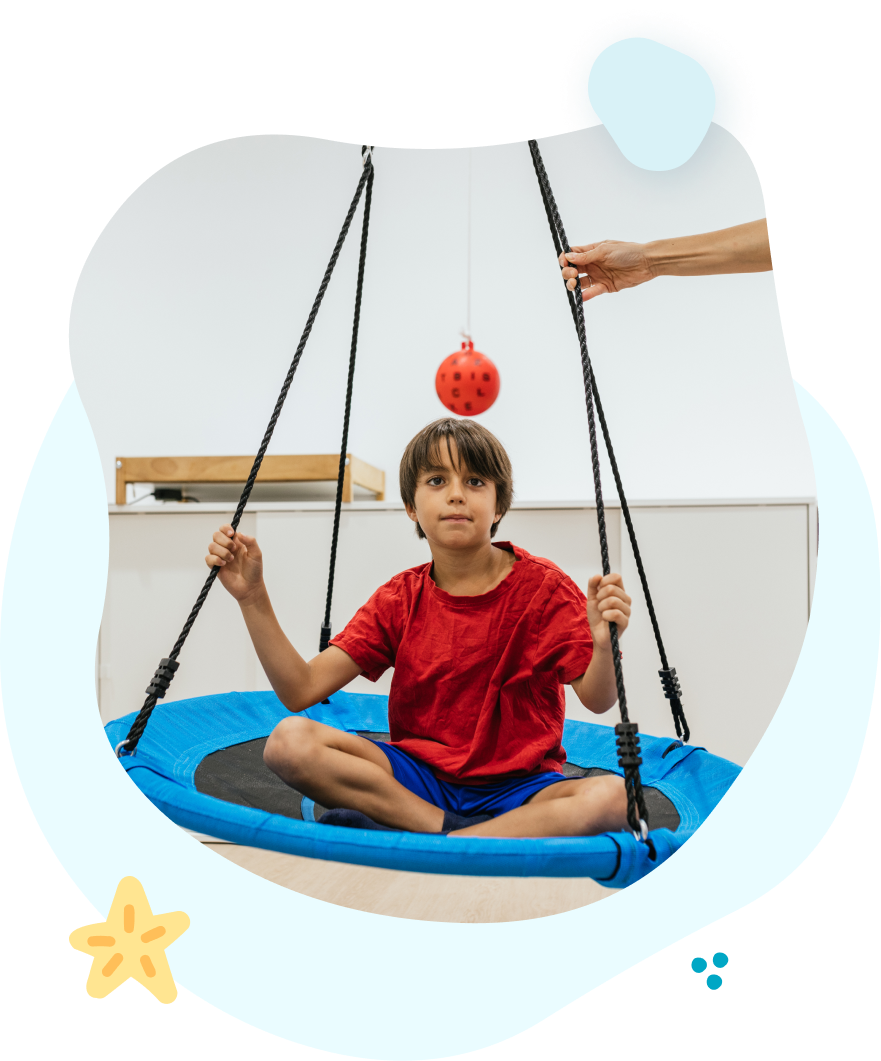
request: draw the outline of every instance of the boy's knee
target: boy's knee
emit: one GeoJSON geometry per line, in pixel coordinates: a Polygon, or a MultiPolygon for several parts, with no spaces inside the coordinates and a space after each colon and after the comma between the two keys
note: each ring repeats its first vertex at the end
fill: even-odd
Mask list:
{"type": "Polygon", "coordinates": [[[606,824],[606,828],[626,828],[627,798],[624,779],[616,775],[602,775],[591,779],[584,787],[581,792],[582,799],[591,804],[592,813],[599,815],[606,824]]]}
{"type": "Polygon", "coordinates": [[[279,722],[268,737],[264,748],[263,759],[266,766],[275,773],[285,779],[299,772],[314,752],[317,741],[317,732],[319,724],[307,718],[299,717],[290,717],[279,722]]]}

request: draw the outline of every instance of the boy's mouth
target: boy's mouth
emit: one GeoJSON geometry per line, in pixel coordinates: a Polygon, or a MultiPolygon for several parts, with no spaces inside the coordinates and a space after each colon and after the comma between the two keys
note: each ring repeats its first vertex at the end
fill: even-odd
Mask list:
{"type": "Polygon", "coordinates": [[[449,522],[454,522],[458,523],[471,522],[471,518],[464,516],[448,516],[446,517],[442,517],[442,521],[449,522]]]}

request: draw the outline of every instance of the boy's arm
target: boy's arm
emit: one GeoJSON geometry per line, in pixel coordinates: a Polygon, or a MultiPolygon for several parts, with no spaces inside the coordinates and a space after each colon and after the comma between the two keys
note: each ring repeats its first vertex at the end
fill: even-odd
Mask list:
{"type": "Polygon", "coordinates": [[[579,678],[573,680],[570,685],[576,693],[583,706],[593,713],[602,714],[614,705],[617,700],[617,689],[610,646],[601,650],[595,646],[593,655],[587,671],[579,678]]]}
{"type": "Polygon", "coordinates": [[[303,659],[285,635],[275,615],[262,576],[262,555],[255,538],[239,533],[233,539],[231,526],[227,525],[214,534],[205,563],[220,568],[218,579],[238,602],[260,662],[277,696],[290,711],[299,712],[321,701],[347,684],[361,673],[361,668],[348,654],[333,645],[308,662],[303,659]]]}
{"type": "Polygon", "coordinates": [[[278,698],[291,712],[298,712],[318,703],[350,682],[361,673],[361,668],[344,650],[332,645],[308,662],[300,655],[284,633],[276,617],[265,587],[263,593],[240,604],[242,614],[261,664],[278,698]]]}
{"type": "Polygon", "coordinates": [[[609,622],[615,622],[619,636],[626,630],[631,612],[631,598],[625,593],[621,576],[615,573],[605,576],[594,576],[588,583],[587,612],[593,638],[593,654],[587,670],[582,676],[573,680],[571,686],[584,706],[593,713],[604,713],[618,700],[609,627],[609,622]]]}

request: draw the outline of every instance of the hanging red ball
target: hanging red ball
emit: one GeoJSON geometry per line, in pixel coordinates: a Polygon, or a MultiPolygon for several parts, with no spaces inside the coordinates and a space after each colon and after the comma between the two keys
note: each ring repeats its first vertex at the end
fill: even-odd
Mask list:
{"type": "Polygon", "coordinates": [[[462,416],[472,416],[481,414],[490,408],[497,398],[500,387],[499,373],[492,361],[479,351],[475,350],[472,340],[462,343],[462,348],[445,359],[438,369],[435,382],[437,395],[447,409],[462,416]]]}

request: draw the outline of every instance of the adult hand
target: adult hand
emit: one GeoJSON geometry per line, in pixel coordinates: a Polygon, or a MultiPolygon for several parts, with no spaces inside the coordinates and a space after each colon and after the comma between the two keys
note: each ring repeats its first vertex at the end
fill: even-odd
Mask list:
{"type": "Polygon", "coordinates": [[[257,544],[256,539],[240,532],[234,533],[231,525],[223,525],[213,536],[205,562],[210,567],[219,566],[218,579],[227,591],[240,603],[249,598],[253,597],[263,589],[262,554],[257,544]]]}
{"type": "Polygon", "coordinates": [[[582,278],[582,299],[586,301],[602,294],[616,292],[642,283],[654,277],[643,244],[609,240],[588,245],[572,247],[569,253],[560,255],[562,274],[570,291],[575,290],[577,276],[582,278]]]}
{"type": "Polygon", "coordinates": [[[588,581],[587,614],[595,647],[606,648],[611,645],[609,622],[615,622],[619,636],[627,629],[631,612],[631,597],[624,591],[622,575],[614,573],[604,576],[594,576],[588,581]]]}

